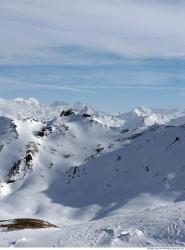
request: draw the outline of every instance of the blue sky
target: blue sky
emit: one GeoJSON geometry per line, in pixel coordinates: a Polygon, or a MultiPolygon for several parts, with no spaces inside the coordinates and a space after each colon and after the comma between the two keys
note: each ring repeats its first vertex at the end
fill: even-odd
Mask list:
{"type": "Polygon", "coordinates": [[[109,111],[124,111],[140,105],[152,107],[164,107],[185,106],[185,30],[183,24],[185,20],[185,0],[153,0],[149,1],[145,0],[57,0],[50,1],[46,0],[0,0],[0,96],[4,98],[28,97],[32,96],[45,103],[50,103],[56,100],[68,102],[84,101],[99,109],[109,111]]]}

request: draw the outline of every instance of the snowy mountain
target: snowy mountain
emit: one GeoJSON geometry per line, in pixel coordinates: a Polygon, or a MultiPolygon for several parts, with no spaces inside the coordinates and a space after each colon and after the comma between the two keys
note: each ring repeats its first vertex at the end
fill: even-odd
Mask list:
{"type": "Polygon", "coordinates": [[[184,182],[185,174],[185,110],[176,109],[170,110],[151,109],[139,107],[129,112],[115,115],[97,111],[85,104],[79,103],[71,105],[61,102],[56,102],[49,106],[43,105],[33,98],[26,100],[20,97],[12,101],[0,99],[0,207],[1,205],[0,220],[13,220],[19,218],[33,218],[48,221],[58,226],[59,228],[30,229],[10,232],[4,228],[0,234],[0,246],[120,246],[154,246],[185,245],[185,186],[184,182]]]}
{"type": "Polygon", "coordinates": [[[155,108],[153,109],[146,108],[142,106],[140,107],[138,107],[130,111],[130,112],[119,115],[119,118],[125,120],[125,126],[128,126],[129,128],[133,128],[150,126],[156,124],[165,124],[169,123],[172,119],[176,119],[176,118],[184,116],[185,112],[185,110],[182,110],[178,108],[170,110],[158,109],[155,108]]]}

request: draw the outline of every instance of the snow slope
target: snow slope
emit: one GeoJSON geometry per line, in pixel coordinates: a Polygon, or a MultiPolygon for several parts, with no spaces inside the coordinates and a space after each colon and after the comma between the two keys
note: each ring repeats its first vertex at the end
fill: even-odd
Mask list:
{"type": "Polygon", "coordinates": [[[124,214],[121,216],[115,216],[91,222],[82,223],[79,225],[63,226],[62,228],[54,229],[25,230],[21,231],[1,232],[1,247],[103,247],[154,247],[172,247],[179,246],[184,247],[185,233],[184,227],[185,215],[185,207],[183,201],[175,204],[142,211],[138,213],[132,213],[124,214]]]}
{"type": "Polygon", "coordinates": [[[13,101],[0,100],[0,207],[0,220],[20,218],[36,218],[46,220],[62,228],[54,229],[27,230],[8,232],[0,232],[0,246],[152,246],[185,245],[185,225],[184,221],[185,189],[184,179],[185,175],[185,124],[184,119],[185,111],[177,109],[172,111],[154,110],[141,107],[124,114],[116,115],[99,112],[85,104],[80,103],[72,105],[56,102],[50,106],[45,106],[32,98],[26,100],[19,98],[13,101]]]}

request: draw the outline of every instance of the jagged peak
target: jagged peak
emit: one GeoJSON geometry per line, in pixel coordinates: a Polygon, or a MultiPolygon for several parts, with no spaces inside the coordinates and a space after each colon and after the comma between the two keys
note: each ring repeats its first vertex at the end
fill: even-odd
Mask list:
{"type": "Polygon", "coordinates": [[[27,99],[21,98],[23,97],[19,97],[15,99],[14,98],[14,102],[19,103],[30,104],[36,106],[40,106],[40,104],[37,99],[36,99],[32,97],[31,97],[27,99]]]}
{"type": "Polygon", "coordinates": [[[137,114],[135,115],[140,116],[144,116],[152,114],[151,108],[150,110],[149,108],[142,106],[140,106],[135,108],[130,112],[137,114]]]}

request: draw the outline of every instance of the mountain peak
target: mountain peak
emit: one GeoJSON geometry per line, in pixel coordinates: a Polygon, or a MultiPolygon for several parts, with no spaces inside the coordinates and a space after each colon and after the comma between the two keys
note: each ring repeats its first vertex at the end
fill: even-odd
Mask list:
{"type": "Polygon", "coordinates": [[[15,99],[14,98],[14,102],[22,104],[29,104],[30,106],[30,104],[34,106],[40,106],[40,104],[37,99],[36,99],[32,97],[31,97],[27,99],[25,99],[20,97],[15,99]]]}
{"type": "Polygon", "coordinates": [[[138,106],[140,107],[137,107],[131,111],[134,113],[138,116],[143,116],[150,115],[152,112],[150,109],[143,106],[138,106]]]}

